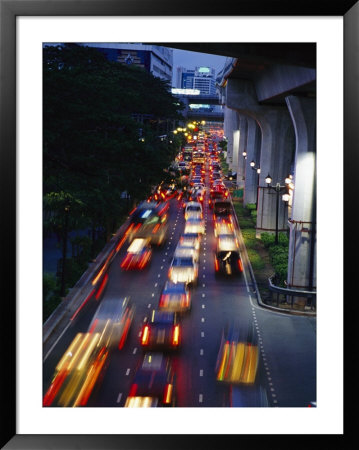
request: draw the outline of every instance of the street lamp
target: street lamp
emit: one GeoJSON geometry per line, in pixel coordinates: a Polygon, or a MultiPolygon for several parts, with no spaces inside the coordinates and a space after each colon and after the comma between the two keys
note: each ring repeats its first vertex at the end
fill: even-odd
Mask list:
{"type": "Polygon", "coordinates": [[[273,190],[276,194],[276,229],[275,240],[275,244],[278,244],[278,231],[279,209],[279,196],[280,194],[284,194],[282,197],[283,201],[289,201],[289,192],[288,183],[281,187],[280,183],[276,183],[276,185],[271,187],[272,179],[269,173],[265,179],[265,181],[268,189],[273,190]]]}

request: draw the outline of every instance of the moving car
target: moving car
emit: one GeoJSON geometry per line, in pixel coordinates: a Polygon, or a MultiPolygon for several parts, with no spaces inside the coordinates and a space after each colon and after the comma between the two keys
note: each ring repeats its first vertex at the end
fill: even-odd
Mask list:
{"type": "Polygon", "coordinates": [[[216,237],[219,235],[225,236],[223,235],[233,236],[235,237],[233,221],[232,220],[232,216],[227,216],[223,217],[215,218],[214,223],[214,234],[216,237]]]}
{"type": "Polygon", "coordinates": [[[195,218],[189,217],[186,221],[184,231],[185,235],[187,233],[197,233],[204,234],[205,232],[205,223],[203,219],[199,218],[195,218]]]}
{"type": "Polygon", "coordinates": [[[189,247],[193,247],[197,250],[199,251],[200,247],[201,239],[201,234],[199,233],[185,233],[187,234],[182,234],[179,239],[178,245],[189,247]]]}
{"type": "Polygon", "coordinates": [[[109,349],[103,341],[100,333],[91,333],[78,333],[75,337],[58,363],[55,369],[55,373],[51,384],[44,396],[43,401],[43,406],[61,406],[65,407],[69,406],[74,407],[85,406],[103,370],[109,354],[109,349]]]}
{"type": "Polygon", "coordinates": [[[197,218],[202,218],[203,216],[202,206],[200,202],[197,202],[191,201],[189,202],[188,202],[185,208],[185,218],[186,220],[190,218],[190,217],[197,218]]]}
{"type": "Polygon", "coordinates": [[[232,205],[230,200],[215,200],[213,204],[213,209],[214,219],[218,218],[219,217],[230,216],[232,212],[232,205]]]}
{"type": "Polygon", "coordinates": [[[144,355],[144,359],[136,372],[127,398],[125,403],[125,407],[166,407],[175,405],[175,396],[174,373],[170,358],[159,352],[149,352],[144,355]]]}
{"type": "Polygon", "coordinates": [[[175,350],[179,348],[181,343],[181,328],[178,322],[176,313],[159,310],[153,310],[151,316],[148,318],[143,326],[141,333],[140,342],[142,347],[147,349],[162,350],[175,350]]]}
{"type": "Polygon", "coordinates": [[[184,241],[184,245],[179,242],[176,247],[174,254],[174,257],[193,257],[196,262],[200,261],[199,260],[199,256],[200,252],[199,253],[199,248],[196,248],[194,244],[190,241],[186,241],[185,243],[184,241]]]}
{"type": "MultiPolygon", "coordinates": [[[[158,245],[163,245],[167,233],[168,213],[169,205],[167,201],[161,203],[157,203],[153,201],[145,201],[140,203],[130,216],[130,225],[128,229],[128,240],[130,243],[136,238],[149,238],[151,244],[158,245]]],[[[162,193],[164,198],[166,196],[162,193]]]]}
{"type": "Polygon", "coordinates": [[[174,257],[171,263],[168,275],[169,280],[175,282],[175,283],[179,282],[183,282],[189,284],[193,284],[191,285],[197,284],[198,276],[198,264],[193,257],[174,257]]]}
{"type": "Polygon", "coordinates": [[[125,270],[136,269],[141,270],[145,268],[148,264],[151,258],[152,252],[149,238],[135,238],[131,243],[128,249],[124,258],[121,263],[121,268],[125,270]]]}
{"type": "Polygon", "coordinates": [[[107,347],[112,348],[116,346],[120,349],[122,349],[126,341],[133,319],[135,311],[135,307],[130,297],[123,297],[121,298],[104,298],[98,307],[90,324],[89,328],[89,332],[94,333],[100,333],[101,338],[107,347]]]}
{"type": "Polygon", "coordinates": [[[215,371],[217,381],[243,385],[252,385],[255,383],[259,360],[259,352],[257,343],[254,337],[255,333],[248,333],[247,337],[232,324],[222,332],[221,341],[216,363],[215,371]]]}
{"type": "Polygon", "coordinates": [[[237,275],[243,272],[243,266],[240,255],[239,250],[238,242],[234,235],[224,235],[220,234],[217,238],[216,250],[214,258],[215,270],[216,275],[218,274],[233,275],[237,275]]]}
{"type": "Polygon", "coordinates": [[[170,281],[166,281],[165,285],[161,294],[158,307],[162,311],[168,311],[181,313],[190,310],[191,306],[191,294],[186,283],[178,282],[179,283],[174,283],[170,281]]]}

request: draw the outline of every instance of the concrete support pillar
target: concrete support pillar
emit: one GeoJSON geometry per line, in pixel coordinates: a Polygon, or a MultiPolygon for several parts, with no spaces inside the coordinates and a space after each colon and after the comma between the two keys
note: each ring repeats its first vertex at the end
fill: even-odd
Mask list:
{"type": "Polygon", "coordinates": [[[238,163],[239,134],[239,122],[238,113],[233,110],[229,110],[228,119],[228,133],[227,156],[227,162],[231,170],[234,170],[234,168],[238,163]]]}
{"type": "Polygon", "coordinates": [[[266,232],[275,233],[278,227],[278,232],[287,232],[287,204],[282,201],[282,194],[279,195],[279,201],[277,199],[277,193],[272,189],[268,188],[265,179],[269,173],[274,187],[278,182],[283,187],[290,169],[294,144],[294,132],[292,123],[287,108],[268,108],[259,114],[259,123],[262,135],[260,162],[260,170],[257,212],[257,226],[256,234],[259,238],[262,232],[266,232]],[[278,218],[277,215],[277,201],[278,201],[278,218]]]}
{"type": "MultiPolygon", "coordinates": [[[[231,167],[232,171],[236,171],[238,167],[239,156],[240,136],[240,130],[237,128],[233,130],[233,148],[232,165],[231,167]]],[[[237,122],[238,120],[238,114],[237,116],[237,122]]]]}
{"type": "Polygon", "coordinates": [[[259,161],[260,159],[261,135],[260,130],[255,120],[249,117],[247,119],[247,141],[246,145],[247,157],[244,161],[245,161],[245,170],[244,175],[245,179],[244,188],[244,194],[243,199],[244,205],[250,203],[252,204],[257,203],[258,174],[251,168],[250,163],[252,160],[259,161]]]}
{"type": "MultiPolygon", "coordinates": [[[[226,103],[228,107],[255,120],[261,129],[261,140],[260,161],[255,160],[260,169],[257,209],[257,238],[264,232],[276,232],[277,209],[276,204],[277,196],[275,192],[267,188],[265,181],[266,175],[270,174],[274,184],[284,185],[284,181],[289,172],[294,149],[294,129],[287,107],[275,107],[263,105],[259,105],[257,99],[253,84],[250,80],[228,79],[226,87],[226,103]]],[[[287,231],[287,206],[280,197],[278,217],[278,231],[287,231]]]]}
{"type": "Polygon", "coordinates": [[[246,161],[243,156],[243,151],[247,151],[247,132],[248,130],[247,117],[243,115],[239,115],[239,140],[238,159],[237,164],[234,168],[234,171],[237,172],[237,184],[236,182],[238,188],[243,188],[245,180],[245,169],[246,161]]]}
{"type": "Polygon", "coordinates": [[[238,129],[237,121],[237,115],[236,111],[231,110],[233,109],[226,108],[225,115],[225,121],[226,125],[225,130],[225,135],[227,138],[227,156],[226,161],[228,164],[230,168],[232,168],[233,156],[233,145],[234,131],[238,129]]]}
{"type": "Polygon", "coordinates": [[[311,290],[316,288],[316,103],[315,99],[303,98],[289,95],[286,100],[294,126],[296,140],[294,186],[294,191],[292,205],[292,216],[290,220],[290,233],[287,283],[289,287],[311,290]]]}

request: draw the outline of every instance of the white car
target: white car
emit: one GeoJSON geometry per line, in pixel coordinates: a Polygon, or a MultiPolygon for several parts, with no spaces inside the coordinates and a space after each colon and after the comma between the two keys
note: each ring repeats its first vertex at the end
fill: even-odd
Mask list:
{"type": "Polygon", "coordinates": [[[205,232],[205,225],[204,220],[203,220],[199,218],[193,218],[191,217],[186,220],[185,226],[184,233],[197,233],[204,234],[205,232]]]}
{"type": "Polygon", "coordinates": [[[198,218],[202,218],[203,216],[202,206],[201,203],[197,202],[189,201],[191,202],[188,202],[185,208],[185,218],[186,220],[191,217],[198,218]]]}
{"type": "Polygon", "coordinates": [[[174,257],[180,257],[178,258],[185,257],[193,257],[193,258],[197,263],[199,260],[199,249],[196,249],[194,245],[191,244],[183,245],[179,243],[176,248],[174,253],[174,257]]]}
{"type": "Polygon", "coordinates": [[[193,257],[174,257],[171,264],[168,275],[169,280],[175,283],[181,282],[194,285],[197,284],[198,276],[198,264],[193,257]]]}
{"type": "Polygon", "coordinates": [[[201,235],[198,233],[186,233],[188,234],[184,234],[180,237],[178,245],[189,247],[193,247],[197,250],[199,251],[200,247],[201,239],[201,235]]]}

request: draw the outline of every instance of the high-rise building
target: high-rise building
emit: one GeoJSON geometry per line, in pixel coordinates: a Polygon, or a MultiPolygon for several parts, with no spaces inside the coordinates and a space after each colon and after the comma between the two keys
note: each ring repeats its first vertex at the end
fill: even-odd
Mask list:
{"type": "Polygon", "coordinates": [[[139,43],[82,43],[81,45],[98,48],[97,49],[105,54],[109,60],[116,61],[125,64],[134,64],[144,68],[155,76],[166,81],[171,85],[172,79],[173,57],[173,50],[165,47],[154,45],[150,45],[139,43]]]}
{"type": "Polygon", "coordinates": [[[199,89],[201,95],[216,95],[215,70],[212,68],[201,66],[194,69],[186,69],[182,67],[177,67],[177,72],[176,87],[184,89],[199,89]]]}

